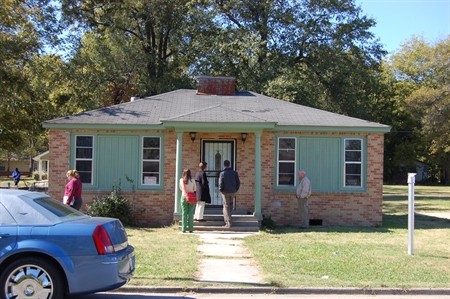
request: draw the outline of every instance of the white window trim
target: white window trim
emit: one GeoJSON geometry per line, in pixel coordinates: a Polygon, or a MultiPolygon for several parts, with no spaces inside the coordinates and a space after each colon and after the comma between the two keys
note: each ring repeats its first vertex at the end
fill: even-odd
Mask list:
{"type": "Polygon", "coordinates": [[[343,147],[343,187],[347,189],[350,188],[359,188],[357,189],[363,188],[364,184],[364,139],[360,138],[344,138],[343,147]],[[346,142],[351,140],[355,140],[360,141],[361,145],[361,161],[358,162],[356,161],[347,162],[346,159],[346,142]],[[346,185],[346,165],[349,164],[359,164],[361,167],[360,181],[360,185],[359,186],[355,185],[346,185]]]}
{"type": "Polygon", "coordinates": [[[93,135],[75,135],[75,143],[74,162],[74,166],[76,166],[78,160],[79,161],[91,161],[91,178],[90,183],[87,183],[83,182],[83,184],[93,185],[94,183],[94,168],[95,162],[94,164],[95,158],[95,139],[93,135]],[[86,147],[78,147],[77,144],[77,138],[79,137],[91,137],[92,139],[92,158],[89,159],[85,158],[77,158],[76,154],[78,148],[88,148],[86,147]]]}
{"type": "Polygon", "coordinates": [[[141,168],[139,177],[140,185],[148,187],[153,186],[161,186],[162,178],[161,168],[162,166],[162,154],[163,156],[162,149],[162,140],[161,136],[142,136],[141,143],[141,159],[140,168],[141,168]],[[158,174],[159,176],[159,182],[156,184],[145,184],[143,180],[143,176],[144,172],[143,167],[144,162],[156,162],[156,160],[159,164],[158,174]],[[143,153],[144,149],[144,139],[146,138],[158,138],[159,140],[159,149],[160,153],[159,156],[159,160],[153,159],[144,159],[143,153]]]}
{"type": "Polygon", "coordinates": [[[297,153],[298,149],[298,138],[290,136],[281,136],[277,138],[277,142],[276,161],[277,165],[276,179],[276,183],[277,187],[289,187],[296,186],[297,180],[296,172],[297,166],[297,161],[298,157],[297,153]],[[283,160],[284,163],[294,163],[294,184],[292,185],[280,185],[279,181],[280,169],[279,150],[280,152],[280,139],[293,139],[294,141],[295,147],[294,152],[295,150],[294,156],[294,160],[283,160]]]}

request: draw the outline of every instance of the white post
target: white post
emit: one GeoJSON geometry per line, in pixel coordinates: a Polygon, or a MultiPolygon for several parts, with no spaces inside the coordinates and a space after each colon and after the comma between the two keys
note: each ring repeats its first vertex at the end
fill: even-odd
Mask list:
{"type": "Polygon", "coordinates": [[[408,254],[413,256],[414,252],[413,244],[414,222],[414,193],[415,177],[416,173],[408,173],[408,206],[408,254]]]}

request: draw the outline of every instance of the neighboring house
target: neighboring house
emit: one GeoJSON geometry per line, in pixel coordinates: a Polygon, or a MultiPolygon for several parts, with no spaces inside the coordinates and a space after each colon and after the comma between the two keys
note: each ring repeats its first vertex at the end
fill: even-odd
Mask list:
{"type": "Polygon", "coordinates": [[[300,168],[305,170],[312,183],[310,218],[325,225],[353,225],[376,226],[382,224],[382,199],[384,134],[390,130],[388,126],[287,102],[252,92],[234,92],[234,78],[201,76],[197,90],[183,89],[140,99],[133,98],[130,102],[43,122],[49,132],[49,158],[52,162],[49,172],[49,194],[61,199],[66,182],[65,172],[74,167],[80,172],[83,183],[83,197],[86,204],[101,193],[110,192],[113,185],[119,183],[122,190],[130,193],[129,199],[134,209],[134,219],[141,224],[154,226],[171,224],[180,217],[180,192],[178,182],[184,168],[190,168],[193,176],[200,160],[206,160],[213,206],[222,205],[216,180],[226,158],[240,174],[241,186],[236,198],[237,208],[246,210],[260,219],[263,215],[271,217],[278,225],[299,224],[299,214],[295,193],[300,168]]]}
{"type": "Polygon", "coordinates": [[[17,168],[18,168],[22,175],[25,176],[29,175],[30,164],[29,160],[19,160],[15,158],[13,158],[8,161],[9,160],[0,160],[0,176],[12,177],[11,176],[13,171],[17,168]]]}
{"type": "Polygon", "coordinates": [[[39,175],[39,180],[42,180],[46,178],[46,174],[48,171],[48,165],[49,159],[48,161],[49,151],[46,151],[32,158],[35,161],[34,166],[34,171],[38,171],[37,172],[39,175]]]}

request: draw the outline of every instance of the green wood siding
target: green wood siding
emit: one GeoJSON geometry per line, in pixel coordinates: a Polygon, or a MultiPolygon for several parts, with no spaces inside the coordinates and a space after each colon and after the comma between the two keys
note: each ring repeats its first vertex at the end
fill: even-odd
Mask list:
{"type": "Polygon", "coordinates": [[[298,139],[299,145],[298,149],[299,157],[299,168],[305,170],[312,183],[313,191],[327,192],[330,191],[336,191],[340,189],[340,183],[342,180],[341,153],[340,138],[328,138],[306,137],[301,137],[298,139]]]}
{"type": "Polygon", "coordinates": [[[140,171],[139,162],[139,136],[127,136],[99,135],[97,139],[96,162],[96,175],[97,187],[102,190],[110,190],[114,184],[118,184],[120,181],[120,185],[123,190],[131,190],[134,183],[135,187],[139,182],[139,175],[140,171]],[[127,177],[132,180],[132,182],[128,181],[127,177]]]}

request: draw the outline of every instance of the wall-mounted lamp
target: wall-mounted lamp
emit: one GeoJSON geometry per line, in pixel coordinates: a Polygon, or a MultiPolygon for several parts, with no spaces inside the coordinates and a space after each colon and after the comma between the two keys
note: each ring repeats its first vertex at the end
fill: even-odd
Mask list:
{"type": "Polygon", "coordinates": [[[194,142],[196,137],[196,132],[191,132],[189,133],[191,141],[194,142]]]}
{"type": "Polygon", "coordinates": [[[241,137],[242,143],[246,143],[245,142],[247,138],[247,133],[241,133],[241,137]]]}

